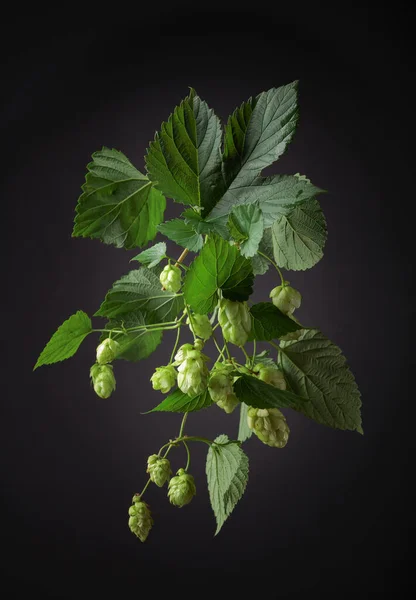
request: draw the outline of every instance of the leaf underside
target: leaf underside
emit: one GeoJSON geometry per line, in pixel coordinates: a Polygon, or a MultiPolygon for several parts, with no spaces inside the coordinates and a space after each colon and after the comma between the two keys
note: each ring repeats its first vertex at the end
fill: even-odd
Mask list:
{"type": "Polygon", "coordinates": [[[168,396],[158,405],[150,411],[148,411],[149,413],[166,411],[167,412],[177,412],[184,413],[197,411],[207,407],[213,404],[213,402],[207,389],[203,393],[193,397],[183,393],[180,389],[177,389],[168,396]]]}
{"type": "Polygon", "coordinates": [[[245,374],[241,374],[233,386],[234,392],[238,399],[248,405],[259,408],[295,408],[302,405],[307,398],[298,395],[288,390],[283,390],[266,383],[254,376],[245,374]]]}

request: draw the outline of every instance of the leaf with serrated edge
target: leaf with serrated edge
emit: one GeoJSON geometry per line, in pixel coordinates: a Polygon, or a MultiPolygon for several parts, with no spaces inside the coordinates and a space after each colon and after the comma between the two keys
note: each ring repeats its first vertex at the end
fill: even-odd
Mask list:
{"type": "Polygon", "coordinates": [[[93,160],[87,167],[86,181],[82,188],[83,192],[78,201],[73,232],[73,237],[84,237],[97,238],[105,243],[128,249],[144,246],[156,236],[156,227],[162,221],[166,204],[165,197],[156,189],[148,178],[139,172],[121,152],[104,147],[101,151],[95,152],[92,156],[93,160]]]}
{"type": "Polygon", "coordinates": [[[270,341],[276,338],[280,338],[289,333],[302,329],[302,326],[279,310],[276,306],[269,302],[262,302],[254,305],[249,309],[252,317],[252,327],[249,338],[249,341],[255,340],[260,341],[270,341]]]}
{"type": "MultiPolygon", "coordinates": [[[[140,360],[145,359],[153,353],[161,342],[163,331],[152,331],[144,329],[140,329],[135,331],[124,333],[112,333],[111,337],[119,343],[120,347],[116,357],[118,359],[123,359],[134,362],[140,360]]],[[[127,329],[139,326],[145,325],[145,319],[141,313],[127,314],[125,319],[117,319],[109,321],[106,326],[106,329],[119,329],[123,326],[127,329]]],[[[103,333],[101,337],[101,342],[108,337],[109,333],[103,333]]]]}
{"type": "Polygon", "coordinates": [[[179,245],[193,252],[197,252],[203,247],[203,237],[193,229],[192,225],[181,219],[173,219],[158,226],[158,231],[179,245]]]}
{"type": "Polygon", "coordinates": [[[62,361],[71,357],[75,354],[83,340],[92,330],[92,325],[89,317],[84,311],[79,311],[70,317],[58,328],[49,341],[40,355],[34,367],[34,370],[43,365],[51,364],[62,361]]]}
{"type": "Polygon", "coordinates": [[[228,222],[228,226],[231,234],[235,241],[239,243],[240,250],[242,255],[248,258],[253,257],[256,253],[263,235],[264,224],[262,212],[255,203],[250,205],[244,205],[235,207],[230,214],[228,222]]]}
{"type": "Polygon", "coordinates": [[[233,389],[238,400],[256,408],[294,408],[303,404],[308,399],[286,390],[282,390],[266,383],[254,376],[244,374],[240,374],[240,376],[234,384],[233,389]]]}
{"type": "Polygon", "coordinates": [[[163,411],[168,412],[179,412],[181,413],[194,412],[210,406],[213,402],[207,389],[201,394],[191,397],[188,395],[183,393],[180,389],[177,389],[168,396],[158,405],[146,414],[154,412],[159,412],[163,411]]]}
{"type": "Polygon", "coordinates": [[[292,391],[309,399],[309,402],[297,405],[296,409],[317,422],[334,428],[354,430],[363,433],[360,414],[361,402],[360,393],[352,373],[347,366],[346,360],[339,348],[329,340],[317,329],[303,331],[298,341],[284,342],[281,349],[281,365],[286,379],[292,391]]]}
{"type": "Polygon", "coordinates": [[[252,292],[253,276],[251,262],[240,254],[237,248],[218,236],[212,234],[202,249],[199,255],[192,263],[186,275],[183,288],[186,302],[196,313],[206,314],[214,309],[218,300],[217,293],[218,289],[222,289],[223,297],[235,301],[243,301],[248,299],[252,292]]]}
{"type": "Polygon", "coordinates": [[[238,440],[243,442],[250,438],[253,432],[252,429],[249,428],[247,419],[248,405],[244,403],[240,403],[240,418],[239,423],[238,440]]]}
{"type": "Polygon", "coordinates": [[[229,516],[244,493],[248,480],[248,457],[240,447],[238,443],[226,443],[229,441],[227,435],[220,435],[215,439],[208,452],[206,466],[206,470],[209,495],[211,504],[217,523],[216,535],[218,534],[226,520],[229,516]]]}
{"type": "Polygon", "coordinates": [[[145,250],[136,256],[129,261],[137,261],[143,264],[148,268],[152,268],[158,265],[166,256],[166,252],[167,248],[165,242],[160,242],[145,250]]]}

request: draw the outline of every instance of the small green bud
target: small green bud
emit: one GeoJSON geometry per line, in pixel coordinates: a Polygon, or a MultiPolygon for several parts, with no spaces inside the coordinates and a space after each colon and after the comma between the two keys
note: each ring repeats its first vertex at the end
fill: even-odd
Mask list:
{"type": "Polygon", "coordinates": [[[190,329],[194,336],[197,336],[201,338],[206,341],[211,337],[212,333],[212,326],[209,319],[207,315],[193,314],[191,319],[188,317],[185,324],[188,324],[190,329]]]}
{"type": "Polygon", "coordinates": [[[196,492],[195,482],[193,476],[189,474],[182,468],[178,470],[177,475],[170,480],[168,490],[168,497],[171,503],[177,507],[181,507],[189,504],[196,492]]]}
{"type": "Polygon", "coordinates": [[[120,344],[115,340],[110,338],[106,338],[97,348],[96,353],[96,359],[98,364],[104,364],[112,362],[115,358],[118,353],[120,348],[120,344]]]}
{"type": "Polygon", "coordinates": [[[260,379],[266,383],[278,388],[282,390],[286,390],[286,382],[282,370],[278,368],[270,367],[264,365],[260,363],[254,366],[253,372],[258,373],[259,380],[260,379]]]}
{"type": "Polygon", "coordinates": [[[168,291],[175,293],[177,293],[181,286],[181,271],[179,267],[172,265],[166,265],[162,271],[160,275],[160,282],[163,288],[168,291]]]}
{"type": "Polygon", "coordinates": [[[148,457],[147,466],[147,473],[149,473],[151,481],[155,483],[158,487],[162,487],[165,482],[169,480],[172,473],[169,460],[165,458],[160,457],[159,455],[154,454],[148,457]]]}
{"type": "Polygon", "coordinates": [[[175,384],[177,377],[177,372],[171,364],[166,366],[158,367],[155,371],[150,380],[152,383],[153,389],[159,390],[163,393],[168,393],[175,384]]]}
{"type": "Polygon", "coordinates": [[[93,384],[94,390],[99,397],[105,399],[109,397],[114,390],[116,386],[116,382],[114,374],[112,365],[104,364],[105,365],[94,364],[90,370],[90,375],[93,384]]]}
{"type": "Polygon", "coordinates": [[[136,494],[132,500],[133,503],[128,512],[129,516],[128,524],[131,531],[143,542],[145,541],[153,525],[153,520],[148,505],[140,500],[140,495],[136,494]]]}
{"type": "Polygon", "coordinates": [[[280,285],[272,289],[270,296],[274,305],[282,312],[287,315],[292,315],[295,309],[300,307],[302,297],[300,293],[296,289],[286,284],[290,283],[286,281],[284,286],[280,285]]]}
{"type": "Polygon", "coordinates": [[[285,418],[281,411],[276,408],[262,409],[249,407],[247,414],[247,419],[248,425],[262,442],[267,445],[272,447],[283,448],[287,443],[290,431],[285,418]]]}
{"type": "Polygon", "coordinates": [[[224,339],[238,346],[243,346],[247,341],[251,328],[251,316],[246,302],[235,302],[225,299],[221,299],[219,308],[218,319],[221,326],[224,339]]]}

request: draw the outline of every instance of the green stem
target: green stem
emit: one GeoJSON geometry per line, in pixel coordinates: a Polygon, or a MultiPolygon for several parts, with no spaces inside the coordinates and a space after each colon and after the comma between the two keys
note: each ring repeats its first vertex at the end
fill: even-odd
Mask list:
{"type": "Polygon", "coordinates": [[[255,363],[256,349],[256,340],[253,340],[253,353],[251,365],[253,369],[255,363]]]}
{"type": "Polygon", "coordinates": [[[179,326],[178,328],[175,342],[170,358],[169,365],[172,363],[176,352],[177,346],[178,346],[180,337],[181,329],[179,326]]]}
{"type": "Polygon", "coordinates": [[[247,366],[250,367],[251,362],[251,358],[248,354],[243,346],[240,346],[240,348],[245,356],[247,362],[247,366]]]}
{"type": "Polygon", "coordinates": [[[265,254],[260,251],[257,251],[258,254],[266,259],[275,267],[279,274],[281,281],[282,286],[284,287],[285,285],[285,281],[282,273],[280,269],[276,263],[265,254]]]}
{"type": "Polygon", "coordinates": [[[188,446],[186,442],[184,440],[183,443],[187,452],[187,461],[185,469],[185,470],[187,473],[190,465],[191,456],[190,458],[190,451],[188,446]]]}
{"type": "Polygon", "coordinates": [[[171,257],[166,255],[165,259],[166,258],[169,259],[174,265],[182,268],[186,271],[190,268],[185,265],[184,265],[181,263],[177,263],[177,259],[171,257]]]}
{"type": "Polygon", "coordinates": [[[151,482],[150,476],[144,487],[141,493],[140,494],[140,500],[141,498],[145,492],[151,482]]]}
{"type": "Polygon", "coordinates": [[[185,413],[182,419],[182,420],[179,433],[178,438],[181,438],[183,434],[184,428],[188,417],[188,413],[185,413]]]}
{"type": "Polygon", "coordinates": [[[219,353],[219,354],[223,360],[225,360],[224,351],[225,345],[222,351],[214,335],[212,335],[212,338],[215,345],[219,353]]]}

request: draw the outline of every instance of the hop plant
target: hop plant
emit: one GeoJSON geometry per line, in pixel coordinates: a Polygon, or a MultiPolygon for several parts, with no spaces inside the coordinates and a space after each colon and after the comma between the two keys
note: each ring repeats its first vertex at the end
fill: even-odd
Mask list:
{"type": "Polygon", "coordinates": [[[105,399],[109,397],[115,389],[116,383],[112,365],[105,364],[101,365],[95,363],[90,370],[90,375],[93,384],[94,390],[99,397],[105,399]]]}
{"type": "Polygon", "coordinates": [[[155,483],[158,487],[162,487],[165,482],[169,480],[172,473],[169,460],[165,458],[163,458],[156,454],[154,454],[148,457],[147,466],[147,471],[149,474],[151,481],[155,483]]]}
{"type": "Polygon", "coordinates": [[[267,445],[272,447],[283,448],[287,443],[290,431],[284,416],[277,408],[264,409],[249,407],[247,414],[247,420],[249,428],[253,431],[262,442],[267,445]]]}
{"type": "Polygon", "coordinates": [[[232,365],[226,365],[217,363],[211,373],[208,387],[210,395],[213,401],[229,415],[238,406],[239,401],[233,392],[233,385],[234,379],[231,373],[233,369],[232,365]]]}
{"type": "Polygon", "coordinates": [[[172,364],[167,366],[157,367],[154,373],[151,378],[152,385],[154,390],[159,390],[164,394],[169,392],[171,388],[175,385],[177,377],[177,372],[172,364]]]}
{"type": "Polygon", "coordinates": [[[190,503],[193,497],[196,493],[196,488],[193,476],[189,474],[182,468],[178,470],[177,475],[170,480],[168,490],[168,498],[172,504],[178,507],[182,507],[190,503]]]}
{"type": "Polygon", "coordinates": [[[300,292],[299,292],[288,284],[290,282],[285,282],[285,285],[281,285],[276,287],[271,290],[270,295],[272,299],[273,304],[282,312],[287,315],[292,315],[295,309],[300,307],[302,298],[300,292]]]}
{"type": "Polygon", "coordinates": [[[212,335],[212,326],[209,319],[207,315],[193,314],[191,318],[189,316],[186,321],[189,326],[191,331],[194,335],[199,337],[204,340],[208,340],[212,335]]]}
{"type": "Polygon", "coordinates": [[[279,368],[269,367],[260,363],[254,367],[253,371],[258,374],[259,379],[282,390],[286,390],[286,383],[283,372],[279,368]]]}
{"type": "Polygon", "coordinates": [[[181,287],[181,271],[179,267],[172,265],[166,265],[160,275],[160,282],[165,290],[170,292],[177,293],[181,287]]]}
{"type": "Polygon", "coordinates": [[[207,387],[208,379],[208,371],[206,364],[208,357],[199,350],[190,344],[184,344],[179,350],[175,357],[175,364],[178,365],[178,387],[182,392],[191,396],[195,396],[202,393],[207,387]]]}
{"type": "Polygon", "coordinates": [[[96,353],[96,359],[98,364],[104,364],[112,362],[116,357],[120,349],[120,344],[115,340],[110,338],[106,338],[97,348],[96,353]]]}
{"type": "Polygon", "coordinates": [[[141,501],[139,494],[134,494],[132,501],[132,506],[130,507],[128,512],[129,516],[128,524],[131,531],[133,533],[139,538],[141,542],[145,542],[151,529],[153,524],[153,520],[148,506],[145,502],[141,501]]]}
{"type": "Polygon", "coordinates": [[[244,346],[248,339],[249,334],[251,330],[251,318],[248,307],[246,302],[236,302],[226,299],[222,299],[220,303],[219,310],[218,319],[221,326],[224,338],[228,342],[230,342],[238,346],[244,346]]]}

